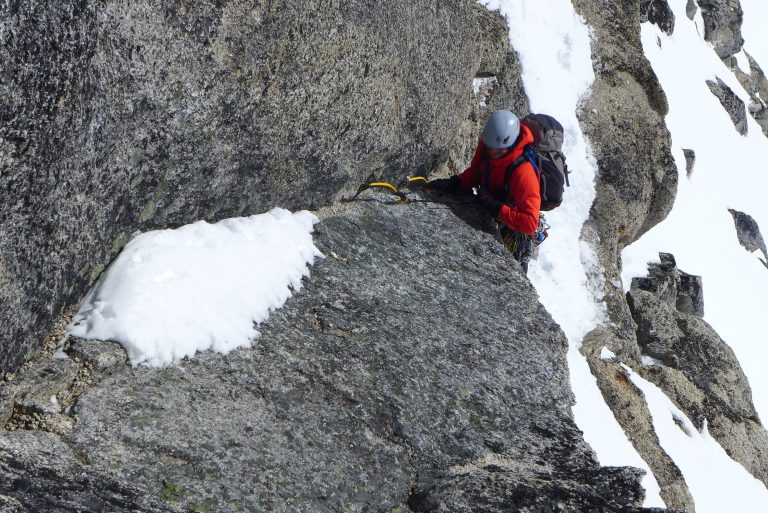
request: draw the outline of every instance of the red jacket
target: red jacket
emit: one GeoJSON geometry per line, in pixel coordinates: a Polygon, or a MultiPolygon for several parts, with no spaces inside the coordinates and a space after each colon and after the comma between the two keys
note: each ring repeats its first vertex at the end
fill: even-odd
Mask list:
{"type": "MultiPolygon", "coordinates": [[[[539,178],[530,162],[526,161],[511,174],[509,188],[509,196],[500,211],[498,219],[511,229],[525,234],[532,235],[538,227],[541,202],[539,178]]],[[[481,187],[492,193],[496,193],[504,188],[504,182],[507,170],[517,158],[521,156],[526,145],[533,143],[534,139],[528,128],[521,124],[521,135],[517,144],[510,153],[499,159],[490,160],[490,186],[485,183],[485,144],[480,140],[470,167],[458,175],[462,189],[468,190],[474,187],[481,187]]]]}

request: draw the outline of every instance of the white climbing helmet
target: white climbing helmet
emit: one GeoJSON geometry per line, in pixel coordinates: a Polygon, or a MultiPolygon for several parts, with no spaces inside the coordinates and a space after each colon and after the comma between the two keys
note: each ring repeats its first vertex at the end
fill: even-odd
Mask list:
{"type": "Polygon", "coordinates": [[[520,132],[520,119],[513,113],[506,110],[500,110],[493,113],[486,123],[482,135],[482,140],[487,147],[496,149],[511,147],[515,142],[520,132]]]}

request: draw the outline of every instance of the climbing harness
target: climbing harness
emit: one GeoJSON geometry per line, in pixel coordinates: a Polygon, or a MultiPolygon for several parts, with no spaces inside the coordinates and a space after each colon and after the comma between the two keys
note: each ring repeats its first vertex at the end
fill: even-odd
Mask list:
{"type": "Polygon", "coordinates": [[[529,235],[513,230],[502,224],[500,228],[500,234],[503,243],[516,259],[522,263],[529,261],[531,258],[535,259],[538,253],[538,247],[548,236],[548,231],[550,227],[543,214],[540,214],[539,223],[537,230],[533,235],[529,235]]]}

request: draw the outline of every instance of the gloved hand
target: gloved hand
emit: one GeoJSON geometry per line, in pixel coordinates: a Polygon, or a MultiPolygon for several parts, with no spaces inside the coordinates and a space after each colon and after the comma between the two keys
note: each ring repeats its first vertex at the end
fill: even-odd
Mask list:
{"type": "Polygon", "coordinates": [[[503,203],[497,200],[491,196],[486,193],[481,192],[481,193],[477,195],[477,200],[479,204],[489,212],[494,219],[497,219],[500,213],[503,203]]]}
{"type": "Polygon", "coordinates": [[[458,192],[461,188],[461,183],[458,177],[454,176],[447,179],[436,179],[428,182],[425,186],[437,192],[448,193],[454,193],[458,192]]]}

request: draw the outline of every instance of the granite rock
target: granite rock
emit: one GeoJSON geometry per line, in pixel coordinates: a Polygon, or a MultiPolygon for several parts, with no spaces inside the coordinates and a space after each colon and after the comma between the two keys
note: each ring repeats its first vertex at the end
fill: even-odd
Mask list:
{"type": "Polygon", "coordinates": [[[751,252],[760,251],[764,257],[763,263],[768,266],[768,251],[758,224],[750,215],[733,209],[728,209],[734,220],[738,241],[747,251],[751,252]]]}
{"type": "Polygon", "coordinates": [[[655,430],[650,412],[644,395],[631,381],[619,359],[603,359],[601,355],[603,347],[613,347],[617,344],[612,340],[616,336],[607,328],[596,328],[585,337],[580,351],[585,357],[601,391],[603,397],[632,444],[650,468],[660,488],[660,495],[668,507],[691,512],[695,511],[695,504],[682,473],[673,460],[662,448],[655,430]]]}
{"type": "Polygon", "coordinates": [[[729,57],[740,51],[744,43],[741,33],[741,26],[743,19],[743,13],[739,0],[696,0],[701,11],[705,27],[705,38],[708,42],[712,43],[717,54],[724,59],[729,57]]]}
{"type": "Polygon", "coordinates": [[[672,206],[677,188],[677,171],[671,151],[670,135],[663,121],[668,109],[666,97],[644,53],[640,39],[641,3],[616,0],[576,0],[573,5],[595,32],[592,47],[595,80],[589,97],[578,114],[597,162],[596,197],[591,209],[590,220],[583,233],[595,246],[601,267],[606,271],[599,281],[604,284],[603,297],[616,332],[613,349],[633,359],[639,358],[634,338],[635,326],[627,306],[621,283],[621,250],[665,218],[672,206]]]}
{"type": "Polygon", "coordinates": [[[768,484],[768,433],[762,425],[753,405],[749,383],[733,351],[703,319],[680,308],[668,284],[676,282],[675,291],[681,288],[679,273],[675,265],[667,266],[665,273],[658,266],[645,280],[634,280],[627,297],[638,328],[637,339],[644,353],[661,361],[661,365],[653,365],[640,370],[643,376],[656,384],[680,407],[700,430],[706,424],[710,433],[733,459],[740,463],[757,478],[768,484]]]}
{"type": "Polygon", "coordinates": [[[466,135],[484,120],[472,95],[472,80],[480,71],[497,74],[500,85],[490,106],[520,92],[516,57],[509,50],[503,19],[471,0],[451,0],[429,3],[400,0],[335,2],[284,0],[265,2],[242,0],[171,2],[161,8],[151,2],[109,0],[102,2],[21,0],[0,4],[0,284],[0,324],[3,328],[0,373],[12,370],[42,341],[54,318],[68,305],[76,304],[117,252],[138,231],[258,213],[277,205],[293,209],[329,204],[356,187],[370,174],[396,181],[413,174],[425,174],[467,153],[466,135]]]}
{"type": "Polygon", "coordinates": [[[717,81],[708,80],[707,84],[712,93],[717,97],[721,104],[728,114],[735,128],[742,136],[748,134],[747,114],[747,110],[743,100],[738,97],[729,86],[727,86],[718,76],[717,81]]]}
{"type": "MultiPolygon", "coordinates": [[[[565,335],[536,299],[536,293],[517,263],[495,238],[473,226],[491,220],[481,211],[456,199],[396,204],[390,196],[368,192],[355,203],[337,205],[320,211],[315,241],[327,257],[315,265],[305,286],[260,326],[261,336],[252,347],[223,355],[206,352],[165,369],[113,365],[86,389],[69,410],[74,425],[60,437],[83,464],[75,475],[110,476],[146,493],[145,501],[170,501],[193,510],[234,511],[491,511],[499,508],[523,511],[582,511],[593,506],[608,511],[643,511],[638,470],[601,468],[571,418],[572,396],[567,368],[565,335]]],[[[46,489],[24,492],[0,488],[0,493],[20,501],[38,501],[40,511],[57,511],[58,485],[48,483],[46,489]]],[[[99,360],[98,352],[113,353],[112,345],[87,347],[77,340],[67,351],[82,362],[99,360]]],[[[24,436],[48,445],[55,435],[30,431],[24,436]]],[[[45,459],[23,465],[26,473],[51,463],[45,459]]]]}
{"type": "Polygon", "coordinates": [[[696,155],[694,150],[690,149],[683,149],[684,155],[686,162],[686,173],[689,178],[693,173],[696,161],[696,155]]]}
{"type": "Polygon", "coordinates": [[[52,513],[108,511],[118,513],[179,513],[189,511],[178,506],[148,495],[145,491],[106,472],[97,471],[82,461],[82,455],[74,451],[55,435],[48,433],[29,431],[0,432],[0,511],[11,513],[52,513]]]}

